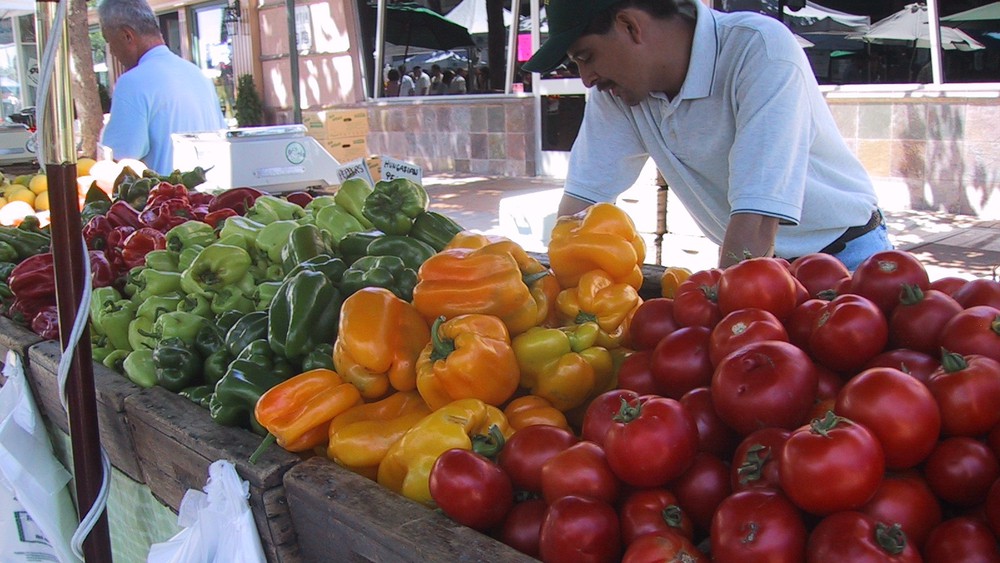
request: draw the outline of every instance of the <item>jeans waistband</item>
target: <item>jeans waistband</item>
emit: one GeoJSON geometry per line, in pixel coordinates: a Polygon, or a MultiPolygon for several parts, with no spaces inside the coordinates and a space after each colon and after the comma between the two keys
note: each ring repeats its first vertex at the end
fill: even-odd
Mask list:
{"type": "Polygon", "coordinates": [[[873,212],[869,220],[865,225],[850,227],[840,236],[818,252],[834,255],[843,251],[846,247],[847,243],[861,236],[870,232],[882,224],[884,224],[884,218],[880,209],[876,208],[873,212]]]}

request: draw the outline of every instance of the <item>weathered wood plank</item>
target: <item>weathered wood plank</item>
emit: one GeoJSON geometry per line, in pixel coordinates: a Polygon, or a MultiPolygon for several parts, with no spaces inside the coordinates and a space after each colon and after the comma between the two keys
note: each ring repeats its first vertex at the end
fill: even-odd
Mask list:
{"type": "MultiPolygon", "coordinates": [[[[8,318],[0,316],[0,365],[2,365],[8,351],[12,350],[18,353],[22,358],[26,366],[28,359],[28,351],[31,346],[43,341],[40,336],[8,318]]],[[[6,379],[0,371],[0,385],[4,384],[6,379]]]]}

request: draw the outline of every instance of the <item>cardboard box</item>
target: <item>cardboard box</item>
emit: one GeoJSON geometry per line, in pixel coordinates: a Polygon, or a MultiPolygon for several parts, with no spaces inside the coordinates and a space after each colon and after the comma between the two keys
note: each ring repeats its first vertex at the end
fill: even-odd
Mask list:
{"type": "Polygon", "coordinates": [[[326,110],[323,112],[325,119],[327,135],[327,139],[340,139],[362,137],[368,136],[369,128],[367,109],[363,108],[353,108],[355,109],[333,110],[326,110]]]}
{"type": "Polygon", "coordinates": [[[322,142],[325,149],[341,164],[360,158],[366,157],[368,153],[366,141],[364,137],[349,139],[328,139],[322,142]]]}
{"type": "Polygon", "coordinates": [[[313,111],[302,113],[302,118],[303,124],[307,129],[306,134],[314,138],[322,141],[328,138],[325,112],[318,112],[313,111]]]}

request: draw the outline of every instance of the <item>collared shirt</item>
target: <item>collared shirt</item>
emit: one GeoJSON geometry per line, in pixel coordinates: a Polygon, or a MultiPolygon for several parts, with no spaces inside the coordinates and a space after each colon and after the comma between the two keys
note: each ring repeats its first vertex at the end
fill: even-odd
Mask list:
{"type": "Polygon", "coordinates": [[[408,74],[403,74],[400,79],[399,96],[402,97],[409,96],[413,96],[415,92],[415,88],[413,78],[408,74]]]}
{"type": "Polygon", "coordinates": [[[111,148],[115,159],[134,158],[141,160],[150,168],[161,174],[168,174],[173,171],[173,148],[171,134],[178,133],[219,130],[227,127],[222,115],[215,87],[197,66],[175,55],[163,44],[144,53],[136,66],[122,74],[115,83],[110,117],[102,135],[101,143],[111,148]]]}
{"type": "Polygon", "coordinates": [[[818,251],[849,227],[866,223],[878,201],[866,170],[846,145],[818,86],[805,54],[788,29],[775,19],[748,12],[725,13],[712,10],[695,1],[697,16],[688,74],[674,99],[657,92],[631,108],[610,93],[591,89],[581,130],[571,152],[565,192],[588,201],[612,201],[634,182],[648,157],[652,158],[669,186],[710,240],[721,245],[731,214],[749,212],[780,219],[775,251],[777,256],[792,257],[818,251]]]}

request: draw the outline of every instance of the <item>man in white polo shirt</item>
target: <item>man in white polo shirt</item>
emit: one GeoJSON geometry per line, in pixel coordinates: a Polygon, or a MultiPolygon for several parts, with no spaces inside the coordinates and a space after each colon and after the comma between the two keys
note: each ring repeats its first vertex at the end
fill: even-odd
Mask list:
{"type": "Polygon", "coordinates": [[[749,12],[724,13],[709,9],[697,0],[548,0],[549,38],[522,68],[545,73],[568,59],[578,65],[584,85],[591,89],[579,135],[572,149],[560,215],[575,213],[598,201],[612,201],[635,181],[650,156],[669,185],[708,238],[721,246],[719,266],[731,265],[746,255],[793,258],[820,250],[836,256],[852,269],[871,254],[891,247],[870,178],[841,137],[803,51],[787,28],[772,18],[749,12]]]}

